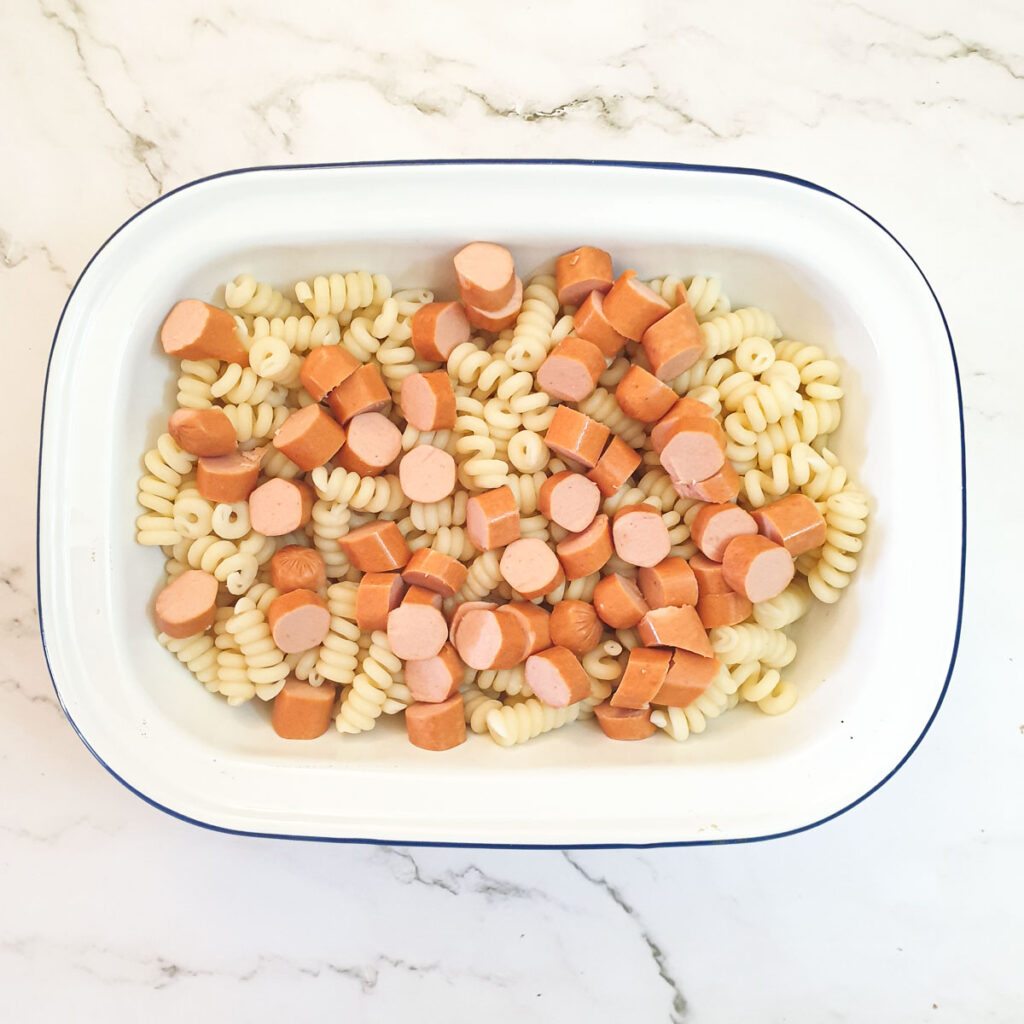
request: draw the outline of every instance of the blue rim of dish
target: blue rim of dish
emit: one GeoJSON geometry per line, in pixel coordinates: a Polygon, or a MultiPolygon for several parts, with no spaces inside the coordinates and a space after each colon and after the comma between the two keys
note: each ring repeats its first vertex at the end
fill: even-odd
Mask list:
{"type": "Polygon", "coordinates": [[[876,218],[838,193],[797,176],[754,168],[666,162],[540,158],[427,159],[254,166],[229,170],[196,179],[165,193],[132,215],[107,238],[82,270],[68,296],[55,331],[48,358],[41,413],[37,481],[36,579],[41,641],[50,679],[63,712],[84,745],[102,766],[126,788],[151,806],[177,819],[216,832],[254,837],[300,841],[440,848],[551,850],[641,849],[744,844],[783,838],[814,829],[853,809],[884,786],[898,772],[920,746],[945,699],[957,658],[962,628],[966,565],[967,518],[965,432],[961,383],[955,348],[944,311],[929,280],[907,248],[876,218]],[[882,779],[854,801],[824,817],[800,827],[760,836],[639,843],[530,844],[522,843],[486,843],[305,836],[233,829],[193,818],[157,802],[127,781],[109,766],[86,739],[66,707],[51,669],[42,612],[42,590],[40,576],[39,510],[41,495],[42,446],[48,384],[57,338],[70,301],[94,261],[122,230],[151,208],[182,191],[212,180],[263,171],[302,170],[375,167],[444,166],[474,166],[566,166],[613,167],[715,173],[767,178],[791,183],[835,198],[858,211],[892,239],[917,270],[936,304],[949,345],[956,387],[960,431],[962,536],[957,618],[949,665],[938,700],[922,731],[901,759],[882,779]]]}

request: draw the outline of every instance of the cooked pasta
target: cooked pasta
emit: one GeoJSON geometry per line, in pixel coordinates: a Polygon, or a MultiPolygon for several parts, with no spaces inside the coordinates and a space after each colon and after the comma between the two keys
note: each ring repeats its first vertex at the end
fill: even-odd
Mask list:
{"type": "Polygon", "coordinates": [[[511,746],[524,743],[542,734],[571,723],[580,716],[580,704],[573,704],[563,708],[553,708],[543,704],[534,696],[516,703],[507,703],[500,707],[488,709],[485,720],[488,733],[493,741],[501,746],[511,746]]]}
{"type": "Polygon", "coordinates": [[[289,300],[267,283],[259,282],[250,275],[243,274],[238,276],[225,286],[225,305],[228,310],[251,315],[261,315],[267,317],[285,317],[299,314],[301,310],[296,304],[289,300]]]}

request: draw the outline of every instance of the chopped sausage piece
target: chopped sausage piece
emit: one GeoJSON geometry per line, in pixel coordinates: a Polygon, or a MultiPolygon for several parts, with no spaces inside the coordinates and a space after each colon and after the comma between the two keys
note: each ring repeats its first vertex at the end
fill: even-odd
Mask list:
{"type": "Polygon", "coordinates": [[[236,323],[233,316],[224,310],[196,299],[186,299],[175,304],[163,322],[160,332],[160,341],[165,352],[178,358],[192,360],[217,359],[245,366],[249,366],[248,355],[238,336],[236,323]]]}
{"type": "Polygon", "coordinates": [[[795,573],[793,557],[783,546],[757,534],[738,536],[731,540],[726,548],[722,558],[723,577],[730,588],[746,597],[753,603],[769,600],[777,596],[789,585],[795,573]]]}
{"type": "Polygon", "coordinates": [[[407,708],[404,717],[409,739],[412,744],[422,749],[434,751],[448,750],[466,742],[466,727],[462,694],[457,693],[441,703],[416,702],[407,708]]]}
{"type": "Polygon", "coordinates": [[[577,336],[592,343],[609,359],[614,359],[628,340],[615,329],[608,320],[603,310],[603,294],[595,290],[591,292],[575,314],[573,319],[574,327],[577,336]]]}
{"type": "Polygon", "coordinates": [[[319,405],[311,405],[292,413],[275,433],[272,444],[302,470],[307,472],[325,464],[334,456],[346,441],[346,431],[319,405]]]}
{"type": "Polygon", "coordinates": [[[402,577],[407,584],[423,587],[445,597],[452,597],[465,583],[468,573],[467,567],[457,559],[430,548],[421,548],[414,553],[402,572],[402,577]]]}
{"type": "Polygon", "coordinates": [[[643,503],[621,507],[615,514],[612,527],[612,535],[615,551],[624,562],[641,567],[650,567],[656,565],[669,555],[671,544],[668,530],[660,513],[651,505],[643,503]]]}
{"type": "Polygon", "coordinates": [[[383,411],[391,403],[391,394],[375,363],[368,363],[360,366],[328,394],[327,401],[331,412],[339,423],[345,425],[358,414],[383,411]]]}
{"type": "Polygon", "coordinates": [[[704,340],[692,308],[687,303],[678,305],[643,332],[642,344],[655,376],[662,381],[673,379],[692,367],[700,358],[704,349],[704,340]]]}
{"type": "Polygon", "coordinates": [[[203,632],[213,624],[216,614],[216,602],[219,585],[215,576],[210,573],[198,570],[186,570],[164,587],[155,600],[155,618],[158,629],[172,638],[182,639],[203,632]]]}
{"type": "Polygon", "coordinates": [[[596,389],[598,379],[606,368],[605,357],[597,346],[580,338],[570,336],[558,343],[545,359],[536,373],[536,380],[538,387],[555,399],[563,401],[580,402],[596,389]]]}
{"type": "Polygon", "coordinates": [[[593,292],[603,294],[611,288],[613,281],[612,259],[609,253],[596,247],[582,246],[557,258],[555,269],[557,297],[560,305],[578,307],[593,292]]]}
{"type": "Polygon", "coordinates": [[[544,609],[535,604],[525,602],[511,602],[499,608],[499,614],[509,614],[518,617],[524,629],[527,642],[527,647],[522,660],[526,657],[539,651],[546,649],[552,645],[550,634],[550,614],[544,609]]]}
{"type": "Polygon", "coordinates": [[[456,640],[456,646],[459,656],[469,667],[477,670],[508,669],[520,664],[524,659],[528,645],[528,639],[522,619],[514,614],[504,613],[502,607],[495,610],[474,610],[465,614],[460,623],[456,640]]]}
{"type": "Polygon", "coordinates": [[[670,310],[668,303],[637,278],[636,271],[626,270],[615,282],[603,299],[603,311],[613,328],[629,340],[640,341],[645,331],[670,310]]]}
{"type": "Polygon", "coordinates": [[[402,434],[398,427],[381,412],[366,412],[358,415],[348,422],[346,443],[335,459],[335,463],[345,469],[365,477],[381,475],[402,452],[402,434]]]}
{"type": "Polygon", "coordinates": [[[728,543],[735,537],[747,534],[756,534],[758,530],[757,524],[751,514],[737,505],[729,503],[706,505],[699,510],[691,526],[691,538],[703,554],[715,561],[721,561],[728,543]]]}
{"type": "Polygon", "coordinates": [[[324,734],[330,726],[335,700],[335,685],[326,682],[318,687],[290,676],[274,699],[270,723],[277,735],[285,739],[299,740],[314,739],[324,734]]]}
{"type": "Polygon", "coordinates": [[[284,653],[297,653],[319,646],[327,635],[330,624],[330,614],[325,600],[312,590],[296,589],[280,595],[272,601],[267,611],[267,620],[275,645],[284,653]]]}
{"type": "Polygon", "coordinates": [[[595,518],[589,527],[580,533],[570,534],[556,545],[556,553],[568,580],[572,580],[593,574],[601,569],[611,557],[613,550],[611,526],[607,515],[602,513],[595,518]]]}
{"type": "Polygon", "coordinates": [[[389,521],[367,523],[340,537],[338,542],[354,568],[364,572],[386,572],[404,568],[412,554],[396,523],[389,521]]]}
{"type": "Polygon", "coordinates": [[[753,608],[752,603],[743,595],[730,591],[722,593],[702,593],[696,604],[698,615],[706,629],[735,625],[744,621],[751,615],[753,608]]]}
{"type": "Polygon", "coordinates": [[[683,650],[676,650],[672,656],[672,664],[661,686],[652,700],[658,705],[685,708],[704,693],[721,669],[721,663],[714,657],[706,657],[683,650]]]}
{"type": "Polygon", "coordinates": [[[717,420],[702,417],[679,421],[677,432],[667,441],[659,456],[661,463],[674,482],[687,483],[706,479],[721,470],[725,463],[725,434],[717,420]]]}
{"type": "Polygon", "coordinates": [[[506,304],[513,296],[515,278],[513,257],[509,250],[493,242],[473,242],[466,245],[455,254],[453,261],[459,288],[465,302],[482,310],[496,310],[506,304]]]}
{"type": "Polygon", "coordinates": [[[520,538],[506,547],[499,561],[499,570],[504,580],[524,599],[530,600],[549,593],[565,580],[559,560],[544,541],[537,538],[520,538]]]}
{"type": "Polygon", "coordinates": [[[402,490],[410,500],[428,504],[438,502],[452,494],[456,486],[457,468],[453,457],[442,448],[422,444],[406,452],[399,465],[399,479],[402,490]]]}
{"type": "Polygon", "coordinates": [[[463,308],[459,302],[431,302],[422,306],[413,314],[410,323],[412,334],[411,343],[419,359],[435,362],[446,361],[453,349],[470,338],[470,326],[463,308]]]}
{"type": "Polygon", "coordinates": [[[268,537],[281,536],[294,532],[308,523],[311,517],[314,498],[313,488],[301,481],[273,478],[253,490],[249,497],[249,513],[252,529],[268,537]]]}
{"type": "Polygon", "coordinates": [[[672,652],[666,649],[635,647],[630,652],[625,670],[616,690],[610,699],[611,707],[645,710],[663,685],[670,668],[672,652]]]}
{"type": "Polygon", "coordinates": [[[559,405],[544,438],[549,449],[558,455],[591,469],[597,464],[611,433],[609,428],[582,413],[565,405],[559,405]]]}
{"type": "Polygon", "coordinates": [[[616,388],[615,397],[620,409],[628,416],[641,422],[650,423],[663,418],[677,402],[677,395],[670,387],[642,367],[633,364],[622,378],[616,388]]]}
{"type": "Polygon", "coordinates": [[[423,588],[410,588],[401,604],[389,613],[386,632],[391,649],[395,656],[402,659],[423,660],[437,656],[447,641],[448,625],[442,611],[436,607],[431,593],[417,594],[411,592],[423,588]]]}
{"type": "Polygon", "coordinates": [[[445,643],[438,655],[427,659],[406,661],[404,672],[405,682],[414,700],[431,703],[442,703],[457,693],[465,676],[465,667],[451,643],[445,643]]]}
{"type": "Polygon", "coordinates": [[[300,545],[288,545],[276,551],[270,562],[271,582],[273,587],[281,593],[299,589],[318,591],[326,587],[326,566],[323,556],[316,549],[300,545]]]}
{"type": "Polygon", "coordinates": [[[711,560],[701,553],[696,553],[689,560],[688,564],[696,580],[698,591],[700,597],[730,593],[731,589],[725,580],[721,564],[711,560]]]}
{"type": "Polygon", "coordinates": [[[401,605],[417,605],[430,607],[441,612],[443,608],[443,596],[436,591],[413,583],[408,588],[399,603],[401,605]]]}
{"type": "Polygon", "coordinates": [[[587,602],[576,600],[563,600],[555,605],[549,621],[551,644],[567,648],[578,657],[598,648],[603,636],[603,627],[593,606],[587,602]]]}
{"type": "Polygon", "coordinates": [[[794,557],[817,548],[826,541],[826,522],[815,503],[804,494],[795,493],[755,510],[752,514],[760,533],[769,539],[783,546],[794,557]]]}
{"type": "Polygon", "coordinates": [[[638,582],[645,600],[650,608],[658,608],[672,606],[695,605],[698,598],[698,583],[693,571],[684,558],[676,556],[669,556],[654,566],[641,568],[638,573],[638,582]]]}
{"type": "Polygon", "coordinates": [[[690,483],[672,479],[673,487],[681,497],[717,504],[735,501],[739,493],[740,487],[739,475],[727,460],[719,472],[704,480],[690,483]]]}
{"type": "Polygon", "coordinates": [[[697,399],[689,397],[685,397],[680,399],[664,414],[650,431],[650,438],[653,449],[660,454],[666,444],[677,431],[679,422],[701,417],[714,419],[714,410],[705,403],[697,399]]]}
{"type": "Polygon", "coordinates": [[[612,706],[609,700],[595,706],[594,713],[599,726],[607,737],[614,740],[629,741],[646,739],[656,732],[656,727],[651,720],[651,711],[617,707],[612,706]]]}
{"type": "Polygon", "coordinates": [[[304,360],[300,372],[300,381],[307,393],[317,402],[321,401],[362,365],[349,351],[340,345],[324,345],[311,350],[304,360]]]}
{"type": "Polygon", "coordinates": [[[596,465],[586,473],[587,477],[595,482],[605,498],[616,494],[642,462],[642,456],[617,436],[612,436],[608,446],[598,460],[596,465]]]}
{"type": "Polygon", "coordinates": [[[589,678],[577,658],[567,648],[556,646],[530,656],[526,661],[524,672],[525,680],[539,701],[551,707],[562,708],[575,703],[590,695],[589,678]]]}
{"type": "Polygon", "coordinates": [[[237,439],[235,429],[222,408],[214,407],[207,409],[178,409],[170,416],[167,430],[181,449],[197,456],[213,457],[227,455],[237,449],[237,439]]]}
{"type": "Polygon", "coordinates": [[[467,502],[466,533],[473,545],[483,552],[505,546],[520,538],[520,518],[519,507],[511,488],[503,486],[472,496],[467,502]]]}
{"type": "Polygon", "coordinates": [[[649,608],[640,590],[634,581],[616,573],[607,576],[600,580],[594,591],[593,604],[601,620],[613,629],[621,629],[631,628],[637,624],[649,608]]]}
{"type": "Polygon", "coordinates": [[[543,516],[572,532],[581,532],[594,520],[599,508],[601,497],[599,489],[593,481],[578,473],[567,470],[550,476],[539,489],[538,506],[543,516]]]}
{"type": "Polygon", "coordinates": [[[261,463],[267,447],[259,447],[249,450],[216,457],[200,457],[197,462],[196,477],[196,486],[201,496],[215,503],[233,503],[247,500],[257,483],[261,463]]]}
{"type": "Polygon", "coordinates": [[[638,633],[645,646],[672,647],[690,651],[706,657],[713,657],[713,651],[705,629],[695,609],[689,606],[653,609],[644,616],[638,627],[638,633]]]}
{"type": "Polygon", "coordinates": [[[418,430],[427,431],[453,428],[456,420],[455,395],[451,377],[445,369],[432,372],[411,374],[402,380],[399,395],[399,405],[408,423],[418,430]]]}
{"type": "Polygon", "coordinates": [[[449,629],[449,638],[452,643],[457,645],[457,632],[466,614],[473,610],[495,610],[498,606],[495,602],[481,601],[459,602],[452,614],[449,629]]]}
{"type": "Polygon", "coordinates": [[[357,626],[365,632],[385,631],[387,626],[387,617],[392,610],[399,605],[404,595],[406,584],[399,574],[392,572],[369,572],[362,577],[357,588],[355,613],[357,626]]]}
{"type": "Polygon", "coordinates": [[[467,303],[465,309],[467,318],[470,324],[476,327],[496,333],[511,326],[517,318],[522,306],[523,287],[520,278],[514,277],[514,288],[511,298],[504,304],[493,311],[481,308],[467,303]]]}

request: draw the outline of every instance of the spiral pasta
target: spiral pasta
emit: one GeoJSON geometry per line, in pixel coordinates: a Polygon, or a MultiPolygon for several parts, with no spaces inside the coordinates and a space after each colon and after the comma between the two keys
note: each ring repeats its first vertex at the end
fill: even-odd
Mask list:
{"type": "Polygon", "coordinates": [[[360,665],[360,670],[353,679],[350,690],[340,703],[335,721],[338,732],[353,734],[368,731],[374,727],[388,699],[388,690],[399,678],[402,671],[402,662],[391,651],[385,633],[376,631],[372,633],[370,646],[360,665]]]}
{"type": "Polygon", "coordinates": [[[810,609],[811,595],[806,585],[799,581],[794,581],[778,596],[769,600],[754,604],[752,616],[755,622],[767,629],[780,630],[801,618],[810,609]]]}
{"type": "Polygon", "coordinates": [[[150,546],[166,546],[175,544],[180,538],[174,520],[174,503],[185,475],[191,471],[195,457],[180,448],[168,432],[158,438],[155,447],[145,454],[143,462],[147,472],[138,482],[138,503],[148,511],[136,519],[137,530],[136,539],[139,544],[150,546]]]}
{"type": "Polygon", "coordinates": [[[819,553],[809,553],[797,559],[797,570],[804,573],[811,591],[816,598],[826,604],[835,603],[849,584],[851,575],[857,568],[857,555],[863,547],[861,536],[866,529],[868,505],[866,496],[857,487],[847,486],[838,493],[829,497],[825,503],[826,541],[819,553]]]}
{"type": "Polygon", "coordinates": [[[564,708],[553,708],[543,704],[533,696],[516,703],[510,703],[488,710],[485,720],[488,733],[493,741],[499,745],[507,747],[524,743],[542,734],[564,726],[576,720],[580,713],[580,704],[576,703],[564,708]]]}
{"type": "Polygon", "coordinates": [[[473,684],[464,689],[462,696],[465,720],[471,731],[475,734],[484,734],[487,730],[487,716],[493,710],[500,710],[502,706],[501,701],[483,692],[473,684]]]}
{"type": "Polygon", "coordinates": [[[284,654],[275,645],[266,620],[266,609],[278,595],[277,591],[265,584],[257,584],[236,603],[234,616],[226,623],[226,631],[234,637],[245,660],[246,674],[254,689],[255,696],[269,701],[281,690],[290,668],[284,661],[284,654]]]}
{"type": "Polygon", "coordinates": [[[206,633],[198,633],[185,638],[173,638],[160,631],[157,637],[158,641],[175,655],[196,677],[199,681],[208,686],[217,680],[217,652],[213,637],[206,633]]]}
{"type": "MultiPolygon", "coordinates": [[[[195,539],[206,536],[213,532],[213,522],[214,506],[200,495],[194,487],[189,487],[179,491],[174,501],[173,512],[174,527],[181,538],[195,539]]],[[[246,534],[247,529],[241,535],[246,534]]]]}
{"type": "Polygon", "coordinates": [[[180,366],[181,371],[178,381],[177,403],[180,408],[201,409],[210,408],[213,404],[211,385],[217,380],[220,370],[219,360],[213,359],[204,360],[182,360],[180,366]]]}
{"type": "Polygon", "coordinates": [[[328,633],[318,650],[314,671],[317,677],[345,685],[352,683],[358,664],[360,631],[355,621],[355,605],[356,585],[348,582],[333,583],[327,590],[328,610],[331,616],[328,633]]]}
{"type": "Polygon", "coordinates": [[[590,694],[580,702],[580,719],[592,716],[594,707],[608,698],[612,691],[612,683],[621,677],[623,668],[618,659],[624,649],[617,641],[607,640],[598,647],[582,656],[581,663],[590,681],[590,694]]]}
{"type": "Polygon", "coordinates": [[[746,307],[724,314],[699,324],[704,343],[704,355],[714,358],[735,348],[745,339],[752,336],[762,337],[772,340],[780,336],[780,332],[773,316],[766,311],[755,307],[746,307]]]}
{"type": "Polygon", "coordinates": [[[299,383],[299,374],[303,361],[300,356],[293,354],[285,341],[272,335],[267,335],[252,342],[249,352],[249,368],[260,378],[281,385],[286,388],[296,388],[299,383]]]}
{"type": "Polygon", "coordinates": [[[247,332],[249,344],[262,337],[273,336],[282,339],[291,351],[298,353],[304,353],[326,345],[336,345],[340,342],[342,334],[341,327],[336,317],[330,316],[315,318],[310,315],[301,316],[277,317],[270,319],[261,316],[254,319],[251,332],[247,332]]]}
{"type": "Polygon", "coordinates": [[[464,601],[482,600],[503,581],[499,569],[499,558],[495,551],[489,551],[477,555],[469,566],[467,578],[460,591],[460,598],[464,601]]]}
{"type": "Polygon", "coordinates": [[[531,280],[523,293],[523,304],[514,326],[512,338],[506,356],[507,363],[514,370],[536,373],[552,345],[552,333],[559,307],[558,300],[554,290],[555,279],[548,275],[540,275],[531,280]]]}
{"type": "Polygon", "coordinates": [[[395,512],[408,506],[409,500],[402,491],[398,477],[394,475],[385,475],[377,477],[363,477],[353,472],[346,471],[339,467],[329,471],[325,465],[312,471],[311,479],[318,497],[322,500],[334,501],[359,511],[374,513],[395,512]]]}
{"type": "Polygon", "coordinates": [[[271,438],[283,424],[291,413],[285,405],[274,406],[264,401],[256,405],[245,403],[224,405],[223,410],[234,428],[238,443],[244,446],[271,438]]]}
{"type": "Polygon", "coordinates": [[[430,534],[436,534],[441,527],[463,526],[466,521],[467,509],[469,494],[463,490],[458,490],[451,496],[436,502],[429,503],[411,502],[409,506],[409,523],[414,529],[430,534]]]}
{"type": "Polygon", "coordinates": [[[599,386],[577,405],[578,410],[607,427],[630,447],[639,448],[642,444],[646,435],[646,429],[644,424],[625,415],[621,410],[613,394],[599,386]]]}
{"type": "Polygon", "coordinates": [[[479,689],[494,693],[528,697],[533,695],[533,691],[525,680],[524,666],[520,665],[509,669],[491,670],[481,670],[476,673],[475,684],[479,689]]]}
{"type": "Polygon", "coordinates": [[[704,733],[709,720],[716,719],[739,703],[738,683],[724,667],[703,693],[685,708],[669,707],[652,709],[651,721],[671,738],[679,742],[685,741],[693,734],[704,733]]]}
{"type": "Polygon", "coordinates": [[[739,625],[719,627],[709,630],[709,638],[716,657],[726,666],[756,661],[773,668],[780,668],[789,665],[796,656],[796,646],[793,640],[781,632],[748,622],[739,625]]]}
{"type": "MultiPolygon", "coordinates": [[[[220,582],[225,583],[229,593],[236,595],[243,595],[254,584],[260,563],[256,554],[242,549],[235,542],[211,536],[204,536],[194,540],[187,539],[182,542],[185,546],[178,561],[187,564],[190,568],[212,573],[220,582]]],[[[176,558],[178,553],[176,545],[176,558]]]]}
{"type": "Polygon", "coordinates": [[[315,317],[342,314],[373,305],[375,301],[382,305],[385,298],[391,297],[391,282],[383,275],[371,275],[364,270],[345,273],[333,273],[316,277],[309,281],[298,281],[295,286],[296,299],[315,317]]]}
{"type": "Polygon", "coordinates": [[[228,310],[239,313],[269,317],[286,317],[300,314],[303,310],[268,284],[260,282],[250,275],[241,274],[225,286],[225,305],[228,310]]]}
{"type": "Polygon", "coordinates": [[[313,545],[323,558],[328,578],[339,579],[345,575],[349,568],[349,560],[341,546],[340,539],[350,531],[352,512],[348,506],[340,502],[321,498],[314,503],[311,517],[313,545]]]}

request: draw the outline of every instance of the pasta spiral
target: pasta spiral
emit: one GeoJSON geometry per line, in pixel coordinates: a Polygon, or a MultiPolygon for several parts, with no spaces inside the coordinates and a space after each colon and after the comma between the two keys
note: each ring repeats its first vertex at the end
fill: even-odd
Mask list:
{"type": "Polygon", "coordinates": [[[576,703],[564,708],[552,708],[533,697],[521,701],[490,709],[485,717],[486,726],[491,739],[500,746],[507,747],[524,743],[542,734],[561,727],[576,720],[580,713],[580,704],[576,703]]]}
{"type": "Polygon", "coordinates": [[[773,316],[766,311],[755,307],[745,307],[735,311],[723,314],[701,324],[700,328],[704,343],[704,356],[717,357],[735,348],[747,337],[756,336],[771,340],[779,337],[780,332],[773,316]]]}
{"type": "Polygon", "coordinates": [[[652,723],[663,730],[668,736],[679,742],[685,741],[691,735],[706,731],[708,720],[717,718],[726,711],[732,709],[739,703],[738,684],[728,671],[723,668],[703,693],[685,708],[670,707],[653,709],[651,715],[652,723]]]}
{"type": "Polygon", "coordinates": [[[232,404],[246,403],[256,405],[265,402],[271,405],[281,405],[287,397],[284,389],[276,388],[274,381],[259,376],[254,369],[235,363],[226,363],[217,379],[212,383],[210,389],[212,396],[232,404]]]}
{"type": "Polygon", "coordinates": [[[356,584],[344,582],[332,584],[327,591],[328,610],[331,616],[329,631],[319,649],[314,671],[318,677],[346,685],[353,681],[358,663],[360,630],[355,622],[355,604],[356,584]]]}
{"type": "Polygon", "coordinates": [[[266,620],[265,610],[278,595],[277,591],[266,585],[258,585],[236,603],[235,613],[226,625],[226,631],[234,636],[245,660],[247,675],[255,689],[255,695],[264,700],[270,700],[281,690],[290,668],[284,661],[284,654],[275,645],[266,620]]]}
{"type": "Polygon", "coordinates": [[[328,578],[338,579],[344,576],[349,568],[349,561],[340,544],[340,538],[350,531],[352,513],[349,507],[342,503],[325,499],[318,499],[313,506],[311,518],[313,545],[323,558],[328,578]]]}
{"type": "Polygon", "coordinates": [[[809,553],[797,559],[797,569],[805,574],[811,591],[817,599],[827,604],[836,603],[857,567],[857,555],[864,545],[861,536],[866,529],[868,506],[866,496],[857,488],[851,485],[827,499],[824,514],[826,522],[826,541],[818,554],[809,553]]]}
{"type": "Polygon", "coordinates": [[[213,401],[211,386],[216,380],[220,371],[220,362],[214,358],[205,360],[182,360],[180,366],[181,371],[178,381],[177,403],[180,408],[201,409],[211,408],[213,401]]]}
{"type": "Polygon", "coordinates": [[[734,665],[756,660],[774,669],[788,666],[796,656],[796,646],[793,640],[780,631],[768,629],[756,623],[748,622],[733,626],[716,627],[709,631],[709,637],[714,654],[724,665],[734,665]]]}
{"type": "Polygon", "coordinates": [[[391,651],[385,633],[376,631],[371,634],[371,644],[361,663],[359,672],[352,681],[351,688],[340,703],[335,721],[336,729],[342,733],[355,734],[368,731],[374,727],[388,699],[388,690],[401,677],[402,663],[391,651]]]}
{"type": "Polygon", "coordinates": [[[463,691],[464,713],[465,720],[474,734],[482,734],[487,731],[486,717],[493,710],[500,710],[502,706],[500,701],[482,692],[476,686],[470,685],[463,691]]]}
{"type": "Polygon", "coordinates": [[[264,401],[256,405],[245,403],[224,405],[223,409],[235,430],[237,442],[242,445],[271,438],[290,415],[289,409],[284,405],[274,406],[264,401]]]}
{"type": "Polygon", "coordinates": [[[212,637],[206,633],[198,633],[185,638],[172,638],[161,631],[157,637],[159,642],[169,650],[195,675],[198,680],[208,686],[217,680],[217,651],[212,637]]]}
{"type": "Polygon", "coordinates": [[[310,315],[271,318],[257,317],[253,320],[252,331],[248,335],[250,343],[261,337],[272,336],[282,339],[293,352],[302,353],[327,345],[337,345],[341,339],[341,327],[336,317],[328,316],[316,318],[310,315]]]}
{"type": "Polygon", "coordinates": [[[269,284],[258,282],[251,275],[241,274],[225,286],[225,307],[233,312],[270,317],[285,317],[301,314],[301,308],[286,298],[269,284]]]}
{"type": "Polygon", "coordinates": [[[497,693],[504,693],[510,696],[518,696],[529,697],[533,695],[533,691],[525,681],[524,665],[520,665],[513,668],[498,670],[482,670],[477,672],[475,682],[479,689],[497,693]]]}
{"type": "Polygon", "coordinates": [[[392,474],[376,477],[363,477],[354,472],[349,472],[339,467],[329,471],[325,465],[312,470],[311,479],[319,499],[338,502],[356,510],[372,513],[394,512],[408,506],[409,500],[402,491],[398,477],[392,474]]]}
{"type": "Polygon", "coordinates": [[[185,563],[191,568],[211,573],[221,582],[226,584],[229,593],[238,596],[243,594],[254,584],[260,563],[256,554],[242,549],[235,542],[211,536],[206,536],[193,540],[182,541],[185,547],[178,561],[185,563]]]}
{"type": "Polygon", "coordinates": [[[469,566],[467,578],[460,591],[460,599],[464,601],[482,600],[502,582],[502,577],[499,570],[499,557],[495,551],[488,551],[477,556],[469,566]]]}
{"type": "Polygon", "coordinates": [[[409,520],[414,529],[427,533],[437,533],[441,527],[462,526],[466,521],[468,493],[460,489],[451,496],[436,502],[428,503],[412,502],[409,507],[409,520]]]}
{"type": "Polygon", "coordinates": [[[779,630],[800,619],[807,611],[810,605],[811,596],[806,585],[798,581],[794,581],[781,594],[767,601],[754,604],[752,613],[754,621],[767,629],[779,630]]]}
{"type": "Polygon", "coordinates": [[[392,294],[390,281],[383,275],[370,275],[366,270],[317,276],[310,281],[298,281],[295,286],[296,297],[315,318],[339,314],[370,306],[377,300],[381,303],[392,294]]]}
{"type": "Polygon", "coordinates": [[[534,277],[524,291],[522,307],[514,325],[512,338],[505,357],[508,364],[514,370],[535,373],[547,355],[552,343],[552,333],[559,307],[558,300],[554,290],[556,280],[548,274],[534,277]]]}
{"type": "Polygon", "coordinates": [[[578,410],[607,427],[630,447],[639,448],[643,444],[646,434],[646,429],[644,424],[625,415],[621,410],[613,394],[600,386],[575,406],[578,410]]]}
{"type": "Polygon", "coordinates": [[[136,538],[138,543],[149,546],[166,546],[175,544],[180,539],[174,520],[174,503],[185,475],[191,471],[195,457],[180,448],[168,432],[158,438],[155,447],[146,453],[143,460],[147,472],[138,482],[138,503],[150,512],[139,516],[136,521],[137,531],[136,538]]]}
{"type": "Polygon", "coordinates": [[[582,656],[581,663],[590,681],[590,694],[580,702],[580,718],[592,717],[594,707],[609,697],[612,691],[612,683],[621,677],[623,670],[618,658],[622,653],[623,648],[618,642],[609,640],[582,656]]]}

